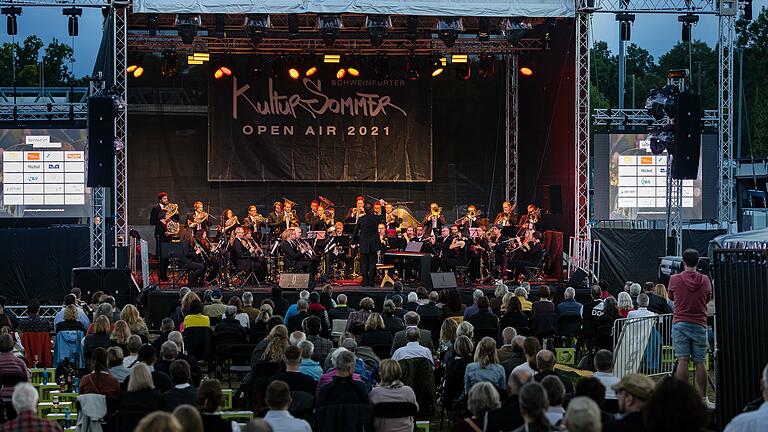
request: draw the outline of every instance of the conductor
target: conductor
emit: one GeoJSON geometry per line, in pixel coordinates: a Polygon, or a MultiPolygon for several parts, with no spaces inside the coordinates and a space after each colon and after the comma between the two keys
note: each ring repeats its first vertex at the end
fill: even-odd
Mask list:
{"type": "Polygon", "coordinates": [[[370,287],[374,286],[376,274],[377,253],[381,246],[379,240],[378,227],[381,217],[372,213],[370,204],[366,202],[365,206],[366,214],[359,218],[354,230],[353,238],[358,237],[361,257],[361,272],[363,277],[362,286],[366,287],[370,287]]]}

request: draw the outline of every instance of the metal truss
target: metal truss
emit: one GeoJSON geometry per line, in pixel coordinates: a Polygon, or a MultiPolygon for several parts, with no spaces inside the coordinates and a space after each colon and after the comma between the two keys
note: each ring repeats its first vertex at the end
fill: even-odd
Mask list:
{"type": "Polygon", "coordinates": [[[0,87],[0,103],[6,104],[21,100],[23,102],[37,103],[78,102],[83,103],[87,102],[88,92],[88,87],[46,87],[42,88],[38,87],[0,87]]]}
{"type": "MultiPolygon", "coordinates": [[[[123,103],[117,111],[115,122],[114,195],[115,237],[115,247],[128,246],[128,216],[127,188],[128,184],[127,169],[128,160],[127,155],[127,133],[128,127],[127,104],[123,103]]],[[[128,10],[123,7],[117,7],[112,10],[113,15],[114,65],[113,69],[114,89],[116,93],[123,101],[127,101],[127,51],[128,47],[127,38],[127,28],[128,10]]]]}
{"type": "Polygon", "coordinates": [[[707,14],[718,14],[717,0],[594,0],[595,12],[604,13],[662,13],[679,14],[684,13],[707,14]]]}
{"type": "Polygon", "coordinates": [[[719,39],[718,43],[719,65],[718,83],[719,119],[718,135],[719,139],[720,200],[719,205],[719,220],[722,226],[730,231],[733,229],[734,211],[733,193],[734,189],[733,132],[733,50],[735,30],[736,7],[729,9],[724,9],[719,17],[719,39]]]}
{"type": "MultiPolygon", "coordinates": [[[[605,109],[601,108],[593,110],[593,126],[618,127],[646,127],[656,125],[661,125],[663,121],[658,121],[649,115],[645,109],[605,109]]],[[[717,128],[719,125],[719,114],[718,110],[705,110],[702,119],[702,126],[706,128],[717,128]]]]}
{"type": "Polygon", "coordinates": [[[255,49],[249,38],[244,35],[240,37],[215,37],[204,35],[196,37],[193,45],[184,45],[176,33],[167,32],[153,36],[143,32],[130,31],[128,37],[128,43],[132,53],[161,52],[165,50],[192,51],[227,54],[300,54],[338,52],[352,53],[360,55],[388,55],[431,54],[438,52],[445,54],[458,53],[479,53],[508,54],[513,52],[541,50],[545,49],[545,42],[538,38],[521,39],[512,44],[501,38],[493,38],[485,43],[472,38],[459,38],[452,48],[448,48],[438,39],[411,40],[390,38],[385,40],[381,47],[373,48],[368,39],[338,39],[331,49],[325,45],[321,39],[308,39],[294,40],[286,38],[276,38],[264,39],[255,49]]]}
{"type": "Polygon", "coordinates": [[[91,189],[92,197],[92,212],[90,222],[90,234],[91,238],[90,259],[91,266],[101,268],[105,267],[105,230],[104,228],[106,220],[105,216],[106,204],[106,188],[100,187],[95,187],[91,189]]]}
{"type": "Polygon", "coordinates": [[[83,121],[87,120],[87,103],[18,103],[14,105],[11,101],[10,104],[0,104],[0,121],[9,122],[44,121],[83,121]]]}
{"type": "Polygon", "coordinates": [[[672,168],[672,160],[673,156],[667,155],[667,180],[666,184],[667,204],[667,212],[666,235],[665,241],[666,247],[666,253],[670,253],[669,241],[674,238],[675,243],[674,256],[682,256],[682,222],[681,218],[682,198],[682,180],[677,179],[673,179],[671,174],[672,168]]]}
{"type": "Polygon", "coordinates": [[[518,101],[517,68],[518,60],[517,54],[506,55],[505,63],[506,69],[505,124],[506,133],[505,142],[506,146],[505,181],[506,179],[505,200],[509,202],[516,207],[518,200],[518,101]]]}
{"type": "Polygon", "coordinates": [[[0,6],[39,7],[56,7],[60,8],[65,7],[78,7],[99,8],[110,7],[113,2],[112,0],[64,0],[59,1],[55,0],[10,0],[8,1],[0,1],[0,6]]]}
{"type": "MultiPolygon", "coordinates": [[[[56,313],[63,307],[59,305],[40,305],[38,315],[39,317],[51,320],[55,318],[56,313]]],[[[9,305],[4,307],[13,311],[18,318],[28,318],[28,306],[24,305],[17,306],[13,305],[9,305]]]]}
{"type": "Polygon", "coordinates": [[[589,37],[592,17],[591,13],[578,12],[576,16],[575,55],[575,100],[576,104],[575,115],[574,172],[575,176],[574,185],[576,189],[574,212],[574,236],[578,239],[590,239],[589,219],[590,211],[590,198],[589,193],[590,183],[590,54],[589,37]]]}

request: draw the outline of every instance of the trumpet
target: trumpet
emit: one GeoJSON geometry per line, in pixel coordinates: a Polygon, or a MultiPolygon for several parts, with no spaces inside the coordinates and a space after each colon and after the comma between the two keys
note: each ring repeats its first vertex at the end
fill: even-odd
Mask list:
{"type": "Polygon", "coordinates": [[[442,208],[440,207],[434,207],[430,209],[432,218],[438,218],[441,216],[442,208]]]}
{"type": "Polygon", "coordinates": [[[482,212],[478,211],[474,210],[476,211],[468,211],[466,215],[458,219],[453,224],[460,225],[464,224],[468,220],[475,221],[480,214],[482,214],[482,212]]]}

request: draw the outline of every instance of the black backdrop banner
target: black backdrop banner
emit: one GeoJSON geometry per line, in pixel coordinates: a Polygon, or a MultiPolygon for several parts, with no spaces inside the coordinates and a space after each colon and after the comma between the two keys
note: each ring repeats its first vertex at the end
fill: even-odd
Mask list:
{"type": "Polygon", "coordinates": [[[388,79],[384,80],[309,78],[295,80],[265,76],[252,80],[247,75],[236,73],[222,80],[211,80],[209,92],[209,181],[312,181],[419,182],[432,180],[432,135],[431,80],[388,79]]]}

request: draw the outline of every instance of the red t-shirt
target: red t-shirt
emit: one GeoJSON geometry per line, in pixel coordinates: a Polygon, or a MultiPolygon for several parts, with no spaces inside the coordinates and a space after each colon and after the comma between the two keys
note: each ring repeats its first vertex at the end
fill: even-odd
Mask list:
{"type": "Polygon", "coordinates": [[[685,322],[700,325],[706,328],[707,324],[707,304],[711,298],[712,290],[711,283],[708,277],[696,271],[683,271],[682,273],[671,276],[669,283],[668,291],[671,299],[674,300],[674,310],[673,323],[680,322],[685,322]]]}

